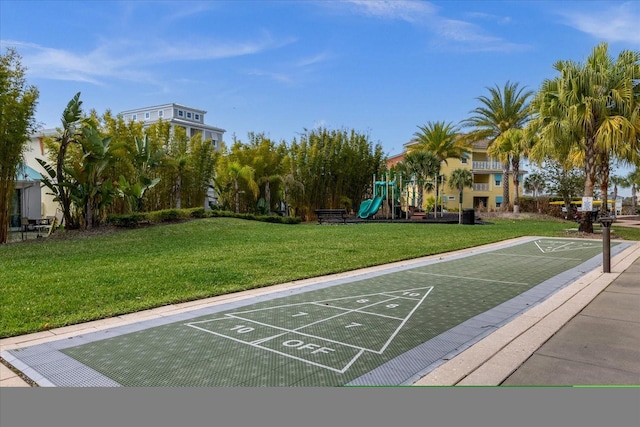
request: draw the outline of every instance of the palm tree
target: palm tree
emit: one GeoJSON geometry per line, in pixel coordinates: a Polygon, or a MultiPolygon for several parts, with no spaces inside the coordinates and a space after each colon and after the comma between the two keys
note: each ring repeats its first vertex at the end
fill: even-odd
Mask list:
{"type": "MultiPolygon", "coordinates": [[[[463,127],[474,127],[473,131],[464,136],[465,140],[472,142],[488,140],[490,146],[502,134],[510,129],[522,129],[529,120],[529,107],[527,102],[533,92],[520,88],[518,83],[512,83],[507,81],[502,89],[497,86],[489,89],[489,96],[481,96],[476,99],[483,105],[471,111],[473,116],[462,121],[463,127]]],[[[509,181],[508,176],[511,169],[511,162],[509,158],[509,161],[503,161],[503,198],[504,208],[508,209],[510,201],[509,196],[509,181]]]]}
{"type": "MultiPolygon", "coordinates": [[[[469,152],[469,148],[465,141],[459,137],[459,129],[451,123],[446,123],[442,121],[436,122],[429,122],[425,125],[417,127],[421,130],[415,133],[413,143],[409,148],[409,152],[416,150],[430,152],[439,160],[440,164],[443,162],[448,165],[447,159],[452,158],[461,158],[464,154],[469,152]]],[[[439,198],[440,167],[439,167],[435,174],[435,188],[436,202],[439,198]]]]}
{"type": "MultiPolygon", "coordinates": [[[[559,158],[567,153],[573,153],[575,162],[584,168],[585,176],[584,197],[593,197],[595,185],[600,172],[605,196],[608,185],[609,163],[612,156],[629,159],[637,148],[638,134],[636,129],[638,124],[637,87],[635,82],[640,78],[640,52],[623,50],[615,61],[609,57],[607,43],[602,43],[594,48],[586,63],[582,64],[571,61],[558,61],[553,67],[560,73],[556,78],[545,80],[531,105],[536,115],[529,128],[538,133],[539,143],[543,145],[539,150],[559,158]]],[[[584,215],[579,228],[582,232],[593,233],[592,215],[584,215]]]]}
{"type": "Polygon", "coordinates": [[[120,188],[130,200],[130,207],[132,211],[137,212],[142,211],[144,198],[146,191],[151,189],[161,181],[158,177],[152,179],[150,176],[152,170],[158,167],[166,154],[163,149],[159,149],[154,151],[151,147],[148,134],[145,134],[143,139],[135,135],[134,140],[135,144],[129,149],[136,176],[136,180],[130,184],[122,175],[120,178],[120,188]]]}
{"type": "Polygon", "coordinates": [[[440,168],[440,161],[434,154],[428,151],[418,151],[412,151],[406,154],[402,162],[398,164],[400,170],[407,175],[414,177],[417,185],[418,197],[418,210],[422,210],[424,185],[427,180],[434,176],[436,176],[440,168]]]}
{"type": "Polygon", "coordinates": [[[632,203],[633,213],[634,215],[638,213],[637,202],[637,190],[640,185],[640,167],[638,167],[627,175],[627,179],[631,187],[632,203]]]}
{"type": "Polygon", "coordinates": [[[105,208],[112,203],[118,192],[108,171],[109,166],[118,160],[115,151],[119,146],[112,145],[110,136],[103,138],[92,119],[83,120],[82,135],[79,141],[82,153],[70,166],[65,168],[68,178],[65,185],[70,187],[70,197],[76,207],[77,213],[82,215],[85,229],[91,229],[98,224],[105,208]]]}
{"type": "Polygon", "coordinates": [[[286,174],[283,179],[283,188],[284,210],[284,215],[289,217],[290,213],[290,200],[291,192],[297,190],[304,192],[304,186],[302,182],[298,181],[292,173],[286,174]]]}
{"type": "Polygon", "coordinates": [[[514,213],[519,213],[519,195],[520,173],[520,163],[521,157],[528,155],[529,144],[522,129],[509,129],[496,138],[491,146],[489,146],[487,151],[490,155],[495,157],[504,164],[510,162],[513,178],[514,194],[513,207],[514,213]]]}
{"type": "Polygon", "coordinates": [[[625,177],[614,175],[609,180],[613,187],[613,198],[614,204],[613,208],[614,216],[616,216],[616,207],[615,205],[617,201],[618,191],[618,187],[625,188],[630,187],[630,181],[625,177]]]}
{"type": "Polygon", "coordinates": [[[459,224],[462,224],[462,201],[463,191],[465,187],[472,188],[473,184],[473,176],[470,170],[461,168],[453,170],[449,179],[449,185],[450,187],[458,190],[459,194],[459,224]]]}
{"type": "Polygon", "coordinates": [[[539,173],[532,173],[525,179],[524,183],[524,187],[525,191],[533,193],[534,197],[536,200],[536,208],[538,212],[540,212],[539,201],[539,197],[540,193],[544,190],[546,186],[546,182],[543,176],[539,173]]]}
{"type": "Polygon", "coordinates": [[[284,182],[284,178],[280,175],[276,174],[274,175],[264,176],[258,179],[257,182],[258,185],[263,184],[265,185],[264,190],[265,195],[266,213],[271,215],[271,188],[270,184],[273,182],[284,182]]]}
{"type": "Polygon", "coordinates": [[[255,198],[258,194],[259,188],[254,179],[254,170],[250,166],[244,165],[244,166],[237,162],[229,162],[227,170],[228,174],[233,183],[233,187],[235,204],[235,212],[239,214],[239,196],[240,192],[239,187],[239,181],[242,180],[246,183],[252,192],[255,198]]]}

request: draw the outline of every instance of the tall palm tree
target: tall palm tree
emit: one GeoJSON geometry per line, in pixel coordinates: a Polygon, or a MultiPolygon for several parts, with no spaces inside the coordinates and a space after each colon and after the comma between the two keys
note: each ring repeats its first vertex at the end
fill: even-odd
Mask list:
{"type": "Polygon", "coordinates": [[[398,163],[398,168],[405,174],[408,176],[412,176],[415,178],[418,194],[418,210],[422,210],[423,198],[423,193],[426,181],[437,174],[440,168],[440,161],[434,154],[428,151],[415,150],[406,154],[402,162],[398,163]]]}
{"type": "MultiPolygon", "coordinates": [[[[459,138],[459,129],[451,123],[446,123],[443,121],[429,122],[426,125],[418,126],[419,132],[414,133],[414,139],[408,150],[409,152],[417,150],[429,152],[435,155],[441,165],[442,162],[448,165],[448,158],[461,158],[464,154],[469,152],[469,146],[463,139],[459,138]]],[[[439,198],[440,166],[435,174],[435,186],[436,206],[439,198]]]]}
{"type": "Polygon", "coordinates": [[[462,201],[463,191],[465,187],[472,188],[473,184],[473,176],[470,170],[461,168],[453,170],[449,179],[449,186],[452,188],[457,189],[459,193],[458,197],[459,201],[459,224],[462,224],[462,201]]]}
{"type": "MultiPolygon", "coordinates": [[[[488,89],[489,95],[476,98],[482,105],[471,111],[473,115],[469,118],[462,121],[462,126],[474,128],[463,138],[467,141],[472,142],[488,140],[490,146],[502,134],[510,129],[523,129],[529,119],[529,111],[528,100],[534,93],[519,87],[518,83],[507,81],[502,88],[497,86],[488,89]]],[[[503,202],[506,210],[510,202],[509,193],[509,181],[508,177],[511,169],[511,162],[509,158],[509,161],[503,161],[503,202]]]]}
{"type": "Polygon", "coordinates": [[[618,187],[623,188],[630,187],[630,183],[627,177],[618,176],[616,175],[611,176],[609,181],[613,186],[613,199],[614,203],[613,210],[615,217],[616,211],[615,203],[617,202],[618,191],[618,187]]]}
{"type": "Polygon", "coordinates": [[[638,213],[637,202],[637,190],[640,185],[640,167],[636,167],[636,169],[631,172],[627,175],[627,179],[631,187],[632,205],[633,213],[634,215],[638,213]]]}
{"type": "Polygon", "coordinates": [[[257,182],[258,185],[265,184],[264,191],[264,196],[266,207],[266,213],[271,215],[271,182],[278,182],[283,183],[285,178],[280,175],[276,174],[273,175],[263,176],[258,179],[257,182]]]}
{"type": "Polygon", "coordinates": [[[528,155],[529,147],[529,143],[525,133],[522,129],[509,129],[496,138],[493,144],[489,146],[487,151],[490,155],[496,157],[502,164],[509,162],[511,166],[514,191],[513,209],[515,213],[519,212],[519,196],[520,174],[520,168],[521,158],[528,155]]]}
{"type": "Polygon", "coordinates": [[[255,197],[257,197],[259,191],[259,187],[254,179],[254,170],[250,166],[244,165],[244,166],[237,162],[229,162],[227,170],[228,174],[233,183],[233,187],[235,204],[235,212],[239,214],[239,196],[240,192],[239,185],[239,181],[242,180],[247,184],[255,197]]]}
{"type": "Polygon", "coordinates": [[[524,183],[524,187],[525,191],[533,193],[534,197],[536,200],[536,208],[538,212],[540,212],[539,201],[539,197],[540,193],[544,190],[546,186],[546,182],[543,175],[539,173],[532,173],[525,179],[524,183]]]}
{"type": "MultiPolygon", "coordinates": [[[[593,197],[595,185],[600,172],[605,194],[608,186],[609,163],[612,156],[620,158],[631,158],[638,145],[638,87],[636,82],[640,79],[640,52],[624,50],[615,61],[608,55],[608,44],[602,43],[595,47],[584,64],[571,61],[558,61],[553,66],[559,73],[558,77],[544,81],[532,104],[535,115],[530,128],[538,133],[540,149],[559,159],[558,153],[574,153],[577,164],[584,168],[585,178],[584,197],[593,197]]],[[[592,234],[593,226],[591,215],[585,215],[578,230],[592,234]]]]}

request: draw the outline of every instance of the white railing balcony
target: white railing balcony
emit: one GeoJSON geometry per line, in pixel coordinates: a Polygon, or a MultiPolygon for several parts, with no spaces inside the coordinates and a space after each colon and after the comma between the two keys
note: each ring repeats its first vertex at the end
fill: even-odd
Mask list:
{"type": "Polygon", "coordinates": [[[489,184],[487,183],[479,183],[477,184],[473,184],[473,190],[476,191],[489,191],[489,184]]]}
{"type": "Polygon", "coordinates": [[[472,169],[487,170],[502,170],[502,165],[500,162],[490,161],[473,161],[472,164],[472,169]]]}

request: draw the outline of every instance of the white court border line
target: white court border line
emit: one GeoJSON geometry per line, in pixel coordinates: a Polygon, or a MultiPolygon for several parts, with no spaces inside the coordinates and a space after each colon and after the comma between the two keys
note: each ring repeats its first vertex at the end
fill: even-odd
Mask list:
{"type": "Polygon", "coordinates": [[[591,249],[602,246],[601,244],[597,244],[593,242],[587,241],[579,243],[575,241],[566,241],[550,239],[539,239],[534,241],[534,243],[542,253],[547,253],[564,252],[583,249],[591,249]],[[547,243],[548,249],[547,247],[543,248],[540,245],[543,241],[547,243]],[[557,244],[559,246],[553,246],[557,244]]]}
{"type": "Polygon", "coordinates": [[[404,289],[368,294],[357,295],[299,303],[279,305],[278,306],[225,314],[224,317],[193,322],[185,323],[185,325],[217,336],[229,339],[236,342],[265,350],[309,364],[340,373],[346,372],[365,351],[377,354],[382,354],[415,312],[434,289],[433,285],[419,288],[404,289]],[[380,350],[376,350],[347,343],[320,336],[304,333],[299,330],[352,313],[358,313],[372,316],[390,318],[391,317],[363,310],[399,299],[407,299],[418,302],[404,318],[393,318],[401,321],[389,338],[385,341],[380,350]],[[325,307],[324,303],[342,300],[370,297],[373,296],[384,296],[389,298],[355,309],[329,306],[334,309],[343,310],[343,313],[336,314],[292,329],[277,326],[238,316],[238,314],[248,313],[309,305],[314,305],[325,307]],[[296,334],[323,341],[330,342],[358,350],[357,354],[349,360],[345,366],[340,369],[282,352],[262,345],[262,344],[270,341],[289,333],[296,334]],[[197,326],[198,324],[209,323],[228,319],[237,319],[282,331],[282,333],[248,342],[225,334],[197,326]],[[422,291],[426,290],[425,294],[419,299],[405,296],[391,294],[414,292],[418,290],[422,291]]]}

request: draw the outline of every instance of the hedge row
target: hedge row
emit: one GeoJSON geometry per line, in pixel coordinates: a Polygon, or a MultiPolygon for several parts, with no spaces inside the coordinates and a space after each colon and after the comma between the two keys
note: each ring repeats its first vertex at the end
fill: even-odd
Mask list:
{"type": "Polygon", "coordinates": [[[106,219],[106,224],[118,227],[134,228],[142,225],[149,224],[168,223],[181,221],[198,218],[219,217],[228,217],[274,223],[289,224],[299,224],[302,220],[297,217],[285,217],[274,215],[260,215],[245,213],[235,213],[230,211],[218,210],[213,210],[205,211],[205,208],[178,209],[171,209],[141,213],[135,213],[124,215],[109,215],[106,219]]]}

